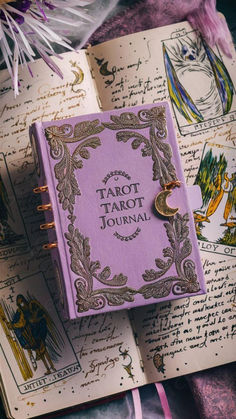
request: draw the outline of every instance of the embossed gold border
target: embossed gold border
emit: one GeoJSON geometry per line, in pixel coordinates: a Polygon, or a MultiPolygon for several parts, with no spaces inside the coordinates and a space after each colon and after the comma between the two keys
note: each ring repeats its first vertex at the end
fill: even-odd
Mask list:
{"type": "Polygon", "coordinates": [[[90,246],[88,237],[84,237],[75,225],[76,217],[74,210],[76,196],[81,194],[74,172],[83,168],[83,161],[90,158],[89,148],[95,149],[101,145],[101,140],[98,135],[105,129],[117,131],[116,136],[117,141],[127,143],[131,140],[131,147],[135,150],[140,148],[143,157],[151,157],[153,162],[153,181],[159,181],[162,188],[168,182],[177,180],[175,168],[171,161],[172,157],[172,151],[170,145],[165,142],[167,135],[166,119],[164,106],[153,106],[152,108],[139,110],[136,114],[132,112],[121,112],[119,116],[111,114],[109,123],[101,123],[99,119],[77,123],[74,128],[69,124],[49,126],[45,131],[50,150],[51,157],[59,162],[53,167],[57,183],[58,198],[63,210],[68,212],[68,231],[64,234],[70,249],[71,261],[71,270],[78,276],[74,283],[76,290],[77,298],[76,303],[78,312],[85,312],[91,310],[99,310],[107,306],[120,306],[127,302],[133,302],[136,294],[141,294],[144,299],[154,298],[159,299],[168,296],[171,292],[176,295],[199,292],[200,288],[195,271],[195,264],[189,257],[192,251],[192,247],[189,237],[189,214],[177,214],[173,217],[166,220],[164,226],[170,245],[162,250],[163,258],[155,258],[156,269],[146,270],[142,276],[144,283],[138,290],[127,286],[128,278],[122,273],[112,276],[110,266],[102,267],[100,261],[92,261],[90,257],[90,246]],[[95,279],[106,287],[94,291],[93,285],[95,279]],[[67,143],[78,143],[71,155],[67,143]],[[168,275],[169,268],[175,265],[176,275],[168,275]],[[148,128],[149,132],[148,138],[138,131],[148,128]]]}

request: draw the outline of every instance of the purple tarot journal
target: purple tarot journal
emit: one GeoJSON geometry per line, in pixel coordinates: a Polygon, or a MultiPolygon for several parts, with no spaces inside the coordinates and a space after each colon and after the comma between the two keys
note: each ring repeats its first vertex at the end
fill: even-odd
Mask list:
{"type": "Polygon", "coordinates": [[[72,319],[77,317],[115,310],[122,309],[205,293],[205,287],[203,274],[195,231],[192,209],[186,187],[169,107],[167,102],[76,117],[60,121],[38,122],[31,126],[30,134],[39,180],[39,188],[35,192],[42,192],[42,205],[38,210],[45,210],[45,224],[40,227],[48,230],[49,244],[44,247],[50,249],[59,285],[61,300],[66,316],[72,319]]]}

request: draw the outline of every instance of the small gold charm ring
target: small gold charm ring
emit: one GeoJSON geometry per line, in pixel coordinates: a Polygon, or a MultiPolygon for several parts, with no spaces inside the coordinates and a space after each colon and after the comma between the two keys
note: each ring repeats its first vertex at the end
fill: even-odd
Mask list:
{"type": "Polygon", "coordinates": [[[37,211],[44,211],[51,210],[52,208],[52,207],[51,203],[47,204],[37,206],[37,211]]]}
{"type": "Polygon", "coordinates": [[[40,226],[40,230],[44,230],[51,229],[55,227],[55,222],[48,222],[50,223],[41,224],[40,226]]]}
{"type": "Polygon", "coordinates": [[[44,250],[51,250],[58,247],[57,242],[51,242],[53,243],[44,244],[42,247],[44,250]]]}
{"type": "Polygon", "coordinates": [[[37,187],[33,189],[33,191],[35,194],[44,193],[42,192],[47,192],[48,190],[48,186],[46,185],[38,187],[37,187]]]}
{"type": "Polygon", "coordinates": [[[174,208],[170,207],[167,203],[167,197],[172,194],[172,189],[176,187],[179,187],[181,183],[179,180],[174,180],[164,184],[164,185],[163,189],[158,193],[155,199],[155,207],[158,213],[163,216],[166,217],[171,217],[175,215],[178,212],[179,208],[174,208]]]}

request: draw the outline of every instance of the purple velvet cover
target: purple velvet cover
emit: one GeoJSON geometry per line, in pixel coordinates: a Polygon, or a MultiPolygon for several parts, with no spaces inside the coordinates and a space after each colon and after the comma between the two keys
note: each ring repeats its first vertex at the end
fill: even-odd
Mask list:
{"type": "MultiPolygon", "coordinates": [[[[61,294],[66,314],[71,318],[113,310],[129,308],[166,300],[197,295],[205,292],[205,286],[193,221],[168,103],[156,104],[77,117],[65,120],[40,123],[39,121],[30,128],[31,141],[36,143],[35,149],[39,159],[39,185],[48,184],[49,194],[44,194],[43,202],[52,202],[53,214],[47,213],[47,221],[55,220],[58,249],[52,251],[53,262],[60,282],[61,294]],[[173,189],[166,205],[173,208],[178,207],[179,211],[172,217],[165,217],[158,215],[154,207],[155,197],[167,183],[179,179],[182,185],[173,189]]],[[[49,230],[49,240],[53,241],[55,233],[49,230]]]]}

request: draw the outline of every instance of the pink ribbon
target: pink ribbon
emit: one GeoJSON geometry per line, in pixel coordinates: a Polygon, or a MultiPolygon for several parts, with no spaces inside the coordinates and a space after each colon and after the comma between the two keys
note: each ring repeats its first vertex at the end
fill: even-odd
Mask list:
{"type": "MultiPolygon", "coordinates": [[[[164,418],[167,419],[172,419],[172,417],[167,398],[163,385],[160,383],[155,383],[155,386],[160,399],[161,405],[163,410],[164,418]]],[[[142,411],[140,395],[138,388],[136,388],[131,390],[132,394],[133,401],[134,407],[135,419],[142,419],[142,411]]]]}
{"type": "Polygon", "coordinates": [[[142,419],[142,414],[141,401],[139,392],[138,388],[136,388],[131,390],[132,394],[133,402],[134,403],[135,419],[142,419]]]}
{"type": "Polygon", "coordinates": [[[172,419],[172,417],[168,402],[164,388],[162,384],[160,383],[155,383],[156,389],[159,396],[165,419],[172,419]]]}

